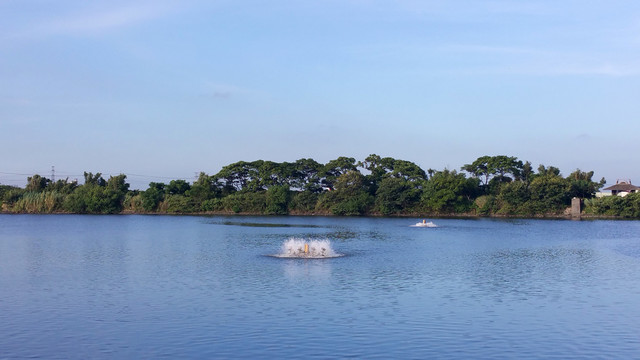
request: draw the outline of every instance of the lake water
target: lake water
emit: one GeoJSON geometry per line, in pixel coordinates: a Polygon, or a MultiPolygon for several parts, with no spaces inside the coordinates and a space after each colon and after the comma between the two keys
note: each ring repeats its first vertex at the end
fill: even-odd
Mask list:
{"type": "Polygon", "coordinates": [[[436,219],[437,228],[409,227],[421,219],[296,217],[85,216],[66,215],[0,215],[0,359],[29,358],[99,359],[104,358],[383,358],[489,358],[620,358],[640,358],[640,221],[472,220],[436,219]],[[291,238],[330,247],[338,257],[314,259],[276,257],[291,238]]]}

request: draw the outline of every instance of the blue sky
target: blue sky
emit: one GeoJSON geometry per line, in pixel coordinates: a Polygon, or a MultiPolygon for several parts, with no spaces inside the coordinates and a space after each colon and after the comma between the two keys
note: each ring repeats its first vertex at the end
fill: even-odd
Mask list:
{"type": "Polygon", "coordinates": [[[483,1],[479,0],[405,1],[346,0],[306,1],[72,1],[0,0],[0,140],[3,155],[0,164],[0,183],[24,186],[27,174],[49,174],[53,164],[58,177],[77,177],[85,171],[102,172],[105,176],[125,173],[134,188],[145,188],[150,181],[192,180],[197,172],[217,173],[222,166],[241,160],[293,161],[309,157],[323,163],[344,155],[361,160],[371,153],[412,161],[426,169],[457,169],[483,155],[509,155],[538,164],[558,166],[566,176],[578,167],[614,183],[619,177],[640,183],[637,155],[640,151],[640,2],[632,0],[483,1]]]}

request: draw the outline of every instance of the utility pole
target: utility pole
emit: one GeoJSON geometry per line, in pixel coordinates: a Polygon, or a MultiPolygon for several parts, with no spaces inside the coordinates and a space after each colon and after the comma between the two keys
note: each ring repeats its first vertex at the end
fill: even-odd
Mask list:
{"type": "Polygon", "coordinates": [[[55,170],[54,166],[51,166],[51,182],[54,183],[55,183],[55,170]]]}

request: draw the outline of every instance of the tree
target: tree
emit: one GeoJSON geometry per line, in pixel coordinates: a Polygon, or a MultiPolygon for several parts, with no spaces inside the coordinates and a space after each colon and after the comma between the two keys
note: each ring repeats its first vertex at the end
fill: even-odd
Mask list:
{"type": "Polygon", "coordinates": [[[482,186],[486,192],[498,192],[501,184],[509,182],[520,177],[523,170],[523,163],[515,157],[509,157],[502,155],[496,156],[483,156],[478,158],[471,164],[464,165],[461,169],[469,173],[474,177],[482,179],[482,186]],[[493,183],[489,182],[493,179],[493,183]]]}
{"type": "Polygon", "coordinates": [[[377,185],[380,183],[385,175],[392,171],[394,167],[395,159],[388,157],[383,158],[378,155],[374,154],[370,154],[364,161],[357,164],[370,172],[370,175],[368,175],[368,179],[370,183],[374,185],[374,189],[377,189],[377,185]]]}
{"type": "Polygon", "coordinates": [[[527,212],[523,209],[523,205],[527,203],[531,198],[531,194],[527,183],[523,181],[516,181],[505,184],[502,186],[498,195],[498,200],[502,205],[501,212],[506,213],[518,213],[527,212]]]}
{"type": "Polygon", "coordinates": [[[228,194],[246,189],[249,182],[257,176],[257,169],[253,168],[249,162],[241,161],[223,167],[217,175],[216,173],[216,178],[222,183],[224,192],[228,194]]]}
{"type": "Polygon", "coordinates": [[[370,193],[375,194],[384,178],[395,178],[402,179],[409,182],[412,187],[417,188],[421,188],[424,184],[427,178],[426,172],[414,163],[409,161],[396,159],[389,157],[383,158],[375,154],[371,154],[363,161],[358,165],[371,172],[365,178],[370,189],[370,193]]]}
{"type": "Polygon", "coordinates": [[[41,176],[37,174],[36,174],[31,177],[28,177],[27,181],[28,181],[27,185],[25,189],[28,192],[39,192],[44,191],[47,186],[50,182],[50,180],[41,176]]]}
{"type": "Polygon", "coordinates": [[[161,183],[151,182],[146,190],[140,194],[142,201],[142,205],[145,211],[153,211],[157,209],[160,202],[164,199],[165,189],[165,184],[161,183]]]}
{"type": "Polygon", "coordinates": [[[269,189],[266,192],[266,213],[273,215],[284,215],[288,213],[288,205],[290,196],[290,192],[288,186],[280,185],[269,187],[269,189]]]}
{"type": "Polygon", "coordinates": [[[66,179],[60,179],[55,182],[49,183],[46,189],[48,191],[55,191],[59,193],[67,195],[72,193],[78,186],[77,180],[76,180],[70,182],[67,177],[66,179]]]}
{"type": "Polygon", "coordinates": [[[101,173],[96,173],[95,175],[90,172],[84,172],[85,184],[91,184],[100,186],[104,186],[106,185],[106,181],[102,178],[101,173]]]}
{"type": "Polygon", "coordinates": [[[594,172],[592,171],[588,172],[584,172],[579,169],[577,169],[566,178],[569,182],[570,186],[569,193],[569,197],[590,198],[594,197],[596,192],[603,187],[606,181],[603,177],[599,182],[594,182],[592,179],[594,172]]]}
{"type": "Polygon", "coordinates": [[[460,169],[470,173],[473,177],[480,178],[485,178],[482,182],[482,186],[487,186],[489,181],[489,177],[491,174],[490,165],[489,165],[491,157],[487,156],[483,156],[476,159],[472,164],[466,164],[460,169]]]}
{"type": "Polygon", "coordinates": [[[418,201],[420,197],[420,191],[413,186],[409,181],[403,178],[387,177],[382,180],[375,194],[375,205],[377,210],[384,215],[388,215],[405,211],[411,209],[418,201]]]}
{"type": "Polygon", "coordinates": [[[128,191],[129,185],[126,181],[126,175],[111,176],[108,181],[104,180],[100,173],[95,174],[84,172],[85,184],[79,186],[69,195],[65,199],[63,203],[63,208],[67,211],[74,213],[105,214],[114,214],[122,211],[124,199],[128,191]]]}
{"type": "Polygon", "coordinates": [[[208,200],[222,196],[221,195],[221,190],[218,188],[216,178],[208,175],[204,172],[200,172],[198,178],[187,192],[187,195],[191,197],[196,204],[201,204],[208,200]]]}
{"type": "Polygon", "coordinates": [[[478,182],[477,178],[467,178],[463,173],[458,173],[454,170],[450,171],[446,170],[433,172],[432,176],[426,183],[421,200],[422,206],[428,211],[439,213],[444,213],[465,212],[470,210],[473,200],[479,191],[478,182]]]}
{"type": "Polygon", "coordinates": [[[322,191],[319,174],[323,169],[323,165],[312,159],[299,159],[294,163],[295,171],[293,174],[294,179],[291,185],[293,188],[316,193],[322,191]]]}
{"type": "Polygon", "coordinates": [[[369,194],[365,186],[365,180],[363,175],[357,171],[353,170],[346,172],[338,177],[335,181],[335,191],[324,192],[318,205],[322,208],[329,209],[334,215],[361,215],[365,214],[372,204],[374,200],[373,196],[369,194]]]}
{"type": "Polygon", "coordinates": [[[523,163],[515,157],[509,157],[502,155],[492,157],[490,161],[489,166],[491,173],[502,179],[509,176],[513,179],[519,178],[521,173],[523,169],[523,163]]]}
{"type": "Polygon", "coordinates": [[[191,187],[190,185],[187,181],[183,180],[171,180],[165,189],[165,192],[170,195],[183,195],[192,188],[191,187]]]}
{"type": "MultiPolygon", "coordinates": [[[[559,171],[555,171],[556,168],[550,167],[551,171],[545,171],[541,174],[537,174],[531,182],[529,187],[531,198],[527,205],[528,207],[527,212],[541,214],[558,212],[570,204],[570,199],[569,190],[570,186],[569,182],[560,175],[559,171]]],[[[543,170],[544,168],[541,164],[543,170]]]]}
{"type": "Polygon", "coordinates": [[[523,181],[527,184],[529,184],[534,174],[533,167],[532,169],[532,164],[528,161],[524,163],[519,175],[516,179],[517,180],[523,181]]]}
{"type": "Polygon", "coordinates": [[[321,183],[325,186],[331,189],[334,189],[334,184],[339,177],[349,172],[356,171],[357,173],[356,161],[354,158],[342,157],[337,158],[337,159],[329,161],[323,168],[320,174],[322,178],[321,183]]]}
{"type": "Polygon", "coordinates": [[[548,168],[541,164],[542,165],[539,165],[537,174],[534,174],[533,177],[548,176],[560,176],[560,169],[556,167],[552,166],[549,166],[548,168]]]}

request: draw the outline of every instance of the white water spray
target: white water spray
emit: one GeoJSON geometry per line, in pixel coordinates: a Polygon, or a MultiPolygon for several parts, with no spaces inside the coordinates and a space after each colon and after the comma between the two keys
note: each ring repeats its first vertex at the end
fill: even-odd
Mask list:
{"type": "Polygon", "coordinates": [[[284,258],[311,258],[315,259],[324,258],[330,258],[343,256],[343,254],[336,253],[332,248],[329,240],[310,240],[298,238],[290,238],[283,243],[280,253],[273,256],[284,258]]]}

